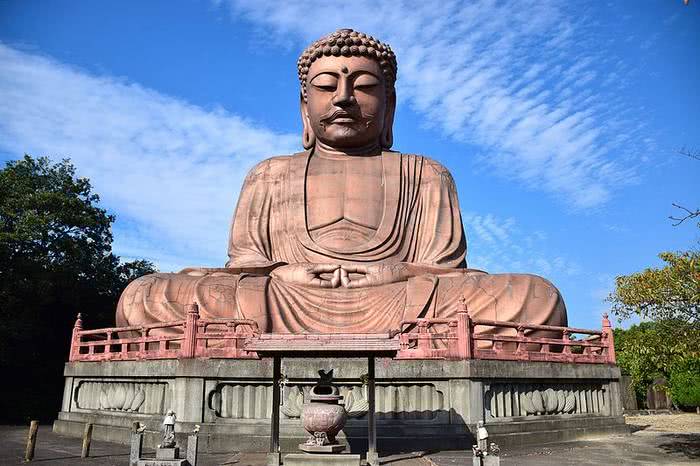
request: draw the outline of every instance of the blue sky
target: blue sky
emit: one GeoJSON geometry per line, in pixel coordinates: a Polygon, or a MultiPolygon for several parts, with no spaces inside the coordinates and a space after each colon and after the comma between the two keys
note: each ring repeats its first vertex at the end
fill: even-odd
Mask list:
{"type": "Polygon", "coordinates": [[[125,258],[148,257],[165,272],[192,265],[219,266],[225,262],[227,231],[243,177],[253,164],[266,157],[300,150],[300,133],[296,58],[309,42],[342,26],[361,30],[392,44],[399,62],[398,98],[394,149],[435,157],[452,171],[457,184],[469,246],[468,264],[494,272],[529,272],[543,275],[559,286],[568,305],[571,325],[597,328],[615,276],[659,264],[658,251],[696,248],[699,230],[694,222],[673,227],[667,217],[675,213],[672,202],[696,208],[700,205],[700,162],[676,153],[681,146],[700,153],[700,59],[700,2],[665,1],[415,1],[370,2],[274,1],[1,1],[0,6],[0,159],[17,159],[24,153],[72,159],[81,175],[90,177],[106,208],[116,214],[114,251],[125,258]]]}

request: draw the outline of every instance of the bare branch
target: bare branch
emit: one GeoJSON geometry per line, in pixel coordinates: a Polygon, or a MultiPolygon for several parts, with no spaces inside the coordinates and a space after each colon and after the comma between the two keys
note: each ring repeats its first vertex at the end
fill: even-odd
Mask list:
{"type": "Polygon", "coordinates": [[[686,212],[686,213],[683,217],[679,217],[669,216],[669,218],[677,223],[673,223],[673,226],[677,226],[681,224],[686,220],[698,217],[700,217],[700,209],[692,211],[684,207],[674,203],[672,203],[673,206],[686,212]]]}
{"type": "Polygon", "coordinates": [[[700,160],[700,150],[694,149],[688,149],[688,148],[684,146],[677,150],[677,153],[698,160],[700,160]]]}

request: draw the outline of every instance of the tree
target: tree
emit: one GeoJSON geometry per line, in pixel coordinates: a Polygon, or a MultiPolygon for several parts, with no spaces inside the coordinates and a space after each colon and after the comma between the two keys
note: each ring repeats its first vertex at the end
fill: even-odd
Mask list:
{"type": "Polygon", "coordinates": [[[675,366],[672,371],[670,377],[671,393],[672,397],[677,404],[683,407],[694,407],[699,415],[700,413],[700,358],[697,357],[686,360],[682,363],[675,366]]]}
{"type": "Polygon", "coordinates": [[[612,310],[619,317],[624,319],[636,315],[642,318],[658,321],[669,321],[675,325],[679,323],[697,328],[700,324],[700,251],[688,251],[679,253],[665,252],[658,256],[668,264],[662,268],[649,268],[641,272],[616,277],[616,289],[609,298],[612,303],[612,310]]]}
{"type": "Polygon", "coordinates": [[[155,270],[148,261],[121,262],[111,251],[112,238],[111,227],[115,217],[98,206],[99,200],[88,179],[77,177],[75,168],[67,159],[53,165],[48,158],[36,158],[26,155],[20,160],[7,162],[0,175],[0,369],[15,374],[12,384],[5,385],[0,416],[17,421],[28,416],[35,418],[50,418],[56,414],[62,390],[62,366],[67,357],[70,334],[77,312],[83,312],[91,326],[113,326],[115,306],[120,293],[130,280],[155,270]]]}
{"type": "Polygon", "coordinates": [[[631,376],[634,389],[639,400],[645,400],[647,388],[656,378],[662,377],[668,380],[677,368],[682,367],[698,353],[698,346],[700,342],[700,335],[683,324],[675,323],[678,327],[670,339],[667,329],[674,327],[674,322],[658,322],[649,321],[631,326],[628,330],[618,328],[614,330],[614,338],[617,363],[625,374],[631,376]]]}
{"type": "MultiPolygon", "coordinates": [[[[616,289],[608,298],[612,305],[612,312],[622,320],[635,316],[644,320],[638,325],[633,326],[628,330],[615,330],[615,343],[618,362],[623,371],[630,375],[638,395],[642,395],[655,377],[662,376],[670,381],[672,396],[679,396],[686,389],[693,393],[700,391],[700,386],[680,388],[680,384],[685,384],[693,380],[700,382],[697,378],[685,377],[689,363],[700,356],[700,254],[697,250],[676,253],[666,252],[658,256],[667,264],[660,268],[648,268],[643,271],[616,278],[616,289]]],[[[682,401],[674,399],[677,404],[684,405],[682,401]]]]}

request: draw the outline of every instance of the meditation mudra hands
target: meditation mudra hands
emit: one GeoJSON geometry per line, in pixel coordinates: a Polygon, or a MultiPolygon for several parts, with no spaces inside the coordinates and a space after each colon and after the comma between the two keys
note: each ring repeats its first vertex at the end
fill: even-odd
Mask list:
{"type": "Polygon", "coordinates": [[[349,289],[376,286],[403,281],[408,278],[407,268],[402,264],[388,265],[377,264],[371,265],[356,264],[347,265],[300,263],[285,265],[277,268],[269,274],[274,278],[288,283],[323,288],[337,288],[341,286],[349,289]]]}

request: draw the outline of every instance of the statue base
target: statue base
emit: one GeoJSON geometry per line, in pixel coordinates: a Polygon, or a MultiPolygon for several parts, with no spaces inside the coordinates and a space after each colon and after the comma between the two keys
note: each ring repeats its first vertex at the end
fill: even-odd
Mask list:
{"type": "Polygon", "coordinates": [[[187,459],[178,459],[179,453],[179,446],[166,448],[158,447],[156,449],[156,459],[139,459],[136,466],[191,466],[187,459]]]}
{"type": "MultiPolygon", "coordinates": [[[[619,386],[620,371],[615,365],[489,360],[400,360],[376,358],[376,423],[378,443],[385,454],[424,450],[472,450],[477,422],[483,421],[490,439],[503,449],[626,433],[619,386]]],[[[191,431],[200,424],[201,452],[241,451],[252,452],[269,452],[270,437],[273,363],[271,359],[253,360],[214,358],[66,363],[63,405],[54,424],[54,432],[81,438],[86,421],[94,424],[93,439],[129,444],[132,424],[137,421],[146,426],[142,446],[153,449],[162,441],[161,426],[164,414],[169,408],[177,412],[176,435],[191,431]]],[[[367,453],[367,386],[362,384],[362,376],[367,373],[367,360],[363,358],[310,358],[283,359],[281,371],[288,380],[281,395],[280,448],[283,453],[299,452],[298,448],[308,437],[300,422],[301,407],[308,399],[310,389],[318,380],[318,369],[332,369],[348,413],[348,421],[336,440],[348,445],[349,453],[367,453]]]]}
{"type": "Polygon", "coordinates": [[[164,459],[141,459],[135,464],[138,466],[190,466],[190,463],[185,459],[174,459],[170,460],[164,459]]]}
{"type": "Polygon", "coordinates": [[[346,445],[342,444],[337,444],[319,445],[303,443],[298,446],[298,449],[306,453],[319,454],[337,454],[346,449],[346,445]]]}
{"type": "Polygon", "coordinates": [[[179,447],[160,447],[156,449],[156,459],[161,460],[173,460],[178,459],[179,453],[179,447]]]}
{"type": "Polygon", "coordinates": [[[360,466],[361,462],[361,456],[358,454],[330,454],[316,453],[312,454],[304,453],[292,453],[284,456],[283,461],[284,466],[360,466]]]}

